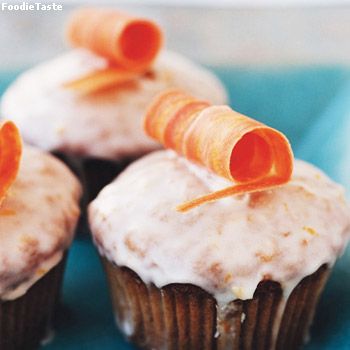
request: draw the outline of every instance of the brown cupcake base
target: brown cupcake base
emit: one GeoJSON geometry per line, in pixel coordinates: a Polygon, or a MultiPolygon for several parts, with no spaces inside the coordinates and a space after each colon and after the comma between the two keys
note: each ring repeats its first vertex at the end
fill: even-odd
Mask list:
{"type": "Polygon", "coordinates": [[[59,300],[65,264],[65,257],[60,262],[43,277],[34,284],[23,296],[11,301],[0,301],[0,349],[7,350],[25,350],[37,349],[41,341],[51,329],[54,316],[59,300]]]}
{"type": "Polygon", "coordinates": [[[81,233],[89,233],[89,228],[87,222],[87,206],[98,194],[102,189],[104,187],[111,182],[132,162],[139,157],[133,157],[127,158],[117,161],[91,157],[84,157],[72,156],[59,152],[52,153],[58,158],[64,162],[79,179],[83,187],[83,196],[81,200],[81,215],[76,232],[81,233]]]}
{"type": "Polygon", "coordinates": [[[250,350],[271,349],[298,349],[305,342],[315,311],[318,300],[329,275],[330,269],[325,265],[311,275],[304,278],[293,290],[286,303],[282,300],[282,290],[279,283],[271,281],[260,281],[252,299],[246,300],[235,300],[229,303],[224,309],[219,311],[215,299],[208,293],[196,286],[188,284],[170,284],[160,289],[153,285],[147,285],[131,270],[125,267],[117,267],[102,257],[103,264],[106,271],[111,292],[112,300],[118,326],[129,339],[140,347],[146,349],[210,350],[239,349],[250,350]]]}
{"type": "Polygon", "coordinates": [[[132,162],[139,157],[131,157],[116,161],[91,157],[87,157],[69,156],[59,152],[55,152],[54,155],[64,162],[81,181],[84,188],[84,194],[83,203],[88,203],[94,199],[103,187],[104,187],[111,182],[132,162]]]}

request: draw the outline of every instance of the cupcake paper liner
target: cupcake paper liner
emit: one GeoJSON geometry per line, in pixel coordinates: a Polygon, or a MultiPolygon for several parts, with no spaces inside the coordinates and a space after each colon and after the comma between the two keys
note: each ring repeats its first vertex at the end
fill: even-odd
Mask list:
{"type": "Polygon", "coordinates": [[[319,297],[329,276],[330,270],[326,265],[321,266],[316,272],[304,278],[294,289],[285,303],[282,297],[282,289],[279,283],[272,281],[261,281],[255,291],[253,299],[245,300],[234,300],[219,310],[215,299],[201,288],[190,284],[171,284],[159,289],[154,284],[146,285],[133,271],[126,267],[118,267],[102,257],[111,292],[112,302],[118,326],[128,339],[144,349],[199,350],[250,349],[254,350],[267,349],[298,349],[306,340],[319,297]]]}
{"type": "Polygon", "coordinates": [[[25,350],[37,349],[41,341],[51,329],[53,324],[54,316],[59,300],[66,258],[64,257],[58,264],[40,279],[22,296],[16,299],[8,301],[0,301],[0,349],[7,350],[25,350]]]}

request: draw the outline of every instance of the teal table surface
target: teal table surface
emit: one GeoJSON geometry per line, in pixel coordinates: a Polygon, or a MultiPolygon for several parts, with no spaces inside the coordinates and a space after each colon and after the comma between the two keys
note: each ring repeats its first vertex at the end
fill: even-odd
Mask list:
{"type": "MultiPolygon", "coordinates": [[[[283,131],[291,141],[296,157],[309,161],[320,167],[331,177],[345,186],[350,195],[350,71],[343,67],[329,66],[306,67],[305,66],[268,68],[218,67],[213,69],[223,81],[229,92],[231,105],[234,109],[264,122],[283,131]]],[[[70,253],[64,284],[62,309],[59,315],[54,340],[43,348],[47,350],[76,349],[130,349],[136,349],[123,340],[122,335],[116,330],[105,278],[96,252],[89,238],[79,235],[75,240],[70,253]]],[[[304,349],[311,350],[335,349],[340,350],[350,349],[350,249],[344,255],[337,263],[321,300],[311,334],[311,339],[304,349]]],[[[0,94],[16,76],[17,72],[0,72],[0,94]]]]}

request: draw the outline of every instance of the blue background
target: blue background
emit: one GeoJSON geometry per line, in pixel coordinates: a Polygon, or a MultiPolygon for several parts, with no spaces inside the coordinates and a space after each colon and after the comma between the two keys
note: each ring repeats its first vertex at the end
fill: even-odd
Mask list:
{"type": "MultiPolygon", "coordinates": [[[[266,123],[283,131],[291,141],[296,157],[307,160],[319,166],[330,176],[350,190],[350,71],[343,67],[333,66],[259,68],[227,67],[213,68],[225,84],[229,92],[231,104],[234,109],[266,123]]],[[[79,235],[74,242],[69,258],[63,293],[63,308],[60,313],[54,341],[43,348],[47,350],[70,349],[136,349],[124,341],[120,333],[116,330],[105,279],[99,260],[90,240],[87,236],[79,235]]],[[[320,303],[312,331],[312,337],[305,349],[350,349],[350,249],[337,263],[320,303]]],[[[17,74],[16,72],[0,72],[0,94],[17,74]]]]}

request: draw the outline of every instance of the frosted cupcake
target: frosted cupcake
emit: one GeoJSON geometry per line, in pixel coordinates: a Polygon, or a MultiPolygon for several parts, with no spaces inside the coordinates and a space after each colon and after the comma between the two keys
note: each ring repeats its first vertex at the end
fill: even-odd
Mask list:
{"type": "Polygon", "coordinates": [[[149,110],[145,125],[149,134],[161,139],[169,146],[181,145],[185,158],[170,150],[155,152],[137,161],[126,169],[116,180],[102,190],[89,207],[89,222],[108,277],[117,322],[124,335],[144,349],[298,349],[306,339],[319,297],[336,258],[342,253],[349,238],[349,208],[345,201],[343,189],[314,167],[301,161],[295,161],[294,170],[290,148],[284,136],[276,131],[224,107],[209,106],[195,100],[174,107],[171,101],[177,95],[173,92],[158,99],[149,110]],[[231,179],[224,178],[226,167],[224,158],[220,158],[225,149],[229,149],[231,179]],[[231,121],[222,127],[222,120],[231,121]]]}
{"type": "Polygon", "coordinates": [[[133,17],[110,10],[92,9],[85,9],[76,11],[68,25],[68,36],[75,49],[25,72],[9,88],[2,98],[1,113],[3,117],[13,119],[19,127],[26,142],[60,155],[82,178],[92,199],[102,187],[109,182],[131,161],[157,148],[158,144],[144,134],[141,125],[145,109],[155,95],[167,88],[179,88],[201,98],[207,99],[217,104],[226,103],[226,95],[223,86],[213,74],[178,54],[161,50],[162,36],[160,28],[151,21],[133,17]],[[99,30],[95,30],[98,21],[99,30]]]}
{"type": "Polygon", "coordinates": [[[72,239],[79,212],[80,185],[65,165],[51,156],[30,147],[25,146],[20,160],[20,143],[13,125],[6,123],[0,126],[1,149],[0,156],[0,298],[0,349],[33,349],[37,348],[49,329],[59,297],[67,251],[72,239]]]}

